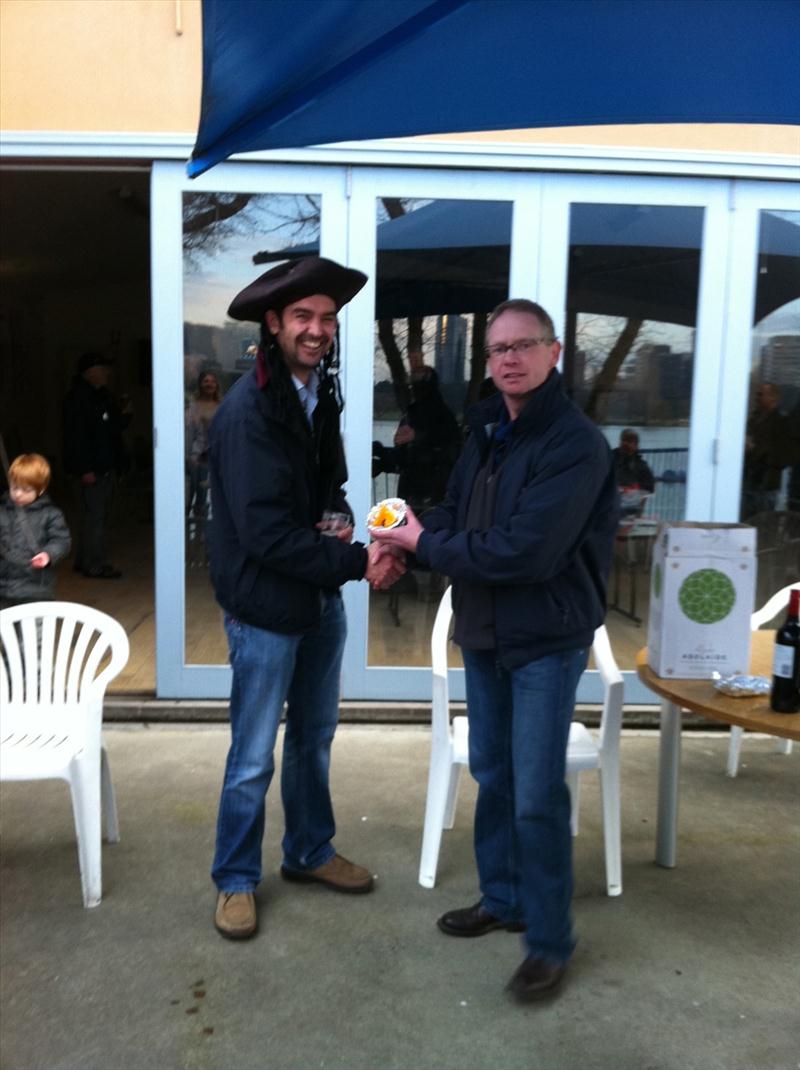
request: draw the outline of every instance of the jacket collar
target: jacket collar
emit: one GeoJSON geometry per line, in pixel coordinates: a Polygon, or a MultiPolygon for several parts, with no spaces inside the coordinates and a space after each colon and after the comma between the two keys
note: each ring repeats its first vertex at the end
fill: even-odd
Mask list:
{"type": "MultiPolygon", "coordinates": [[[[513,425],[512,438],[528,431],[542,432],[569,402],[563,391],[563,379],[557,369],[553,369],[545,382],[536,389],[513,425]]],[[[469,409],[468,422],[471,429],[488,438],[491,426],[499,422],[505,403],[499,392],[469,409]]]]}

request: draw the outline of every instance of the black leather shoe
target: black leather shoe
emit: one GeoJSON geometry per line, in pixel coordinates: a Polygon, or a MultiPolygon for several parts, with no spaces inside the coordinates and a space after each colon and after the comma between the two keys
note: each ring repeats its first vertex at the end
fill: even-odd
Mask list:
{"type": "Polygon", "coordinates": [[[517,1001],[525,1003],[546,998],[555,993],[566,973],[566,965],[557,963],[533,956],[530,956],[524,960],[507,985],[507,989],[517,1001]]]}
{"type": "Polygon", "coordinates": [[[483,908],[480,901],[473,906],[447,912],[437,920],[437,924],[441,931],[451,936],[472,937],[480,936],[495,930],[504,930],[512,932],[523,932],[525,928],[524,924],[515,922],[506,922],[499,920],[483,908]]]}
{"type": "Polygon", "coordinates": [[[109,564],[107,564],[98,569],[88,570],[83,570],[83,574],[88,578],[99,579],[116,579],[121,578],[122,574],[120,570],[109,564]]]}

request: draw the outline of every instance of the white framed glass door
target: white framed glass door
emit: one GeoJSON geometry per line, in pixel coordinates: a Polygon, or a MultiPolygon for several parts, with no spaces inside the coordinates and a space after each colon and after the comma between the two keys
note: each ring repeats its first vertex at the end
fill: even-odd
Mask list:
{"type": "MultiPolygon", "coordinates": [[[[188,181],[181,163],[155,163],[152,176],[152,280],[156,510],[156,678],[159,697],[204,698],[228,697],[231,682],[221,613],[208,578],[205,533],[211,518],[204,436],[216,406],[234,381],[252,367],[259,336],[258,326],[230,320],[225,313],[234,295],[290,247],[346,261],[347,177],[345,168],[223,164],[198,180],[188,181]]],[[[347,314],[342,317],[342,337],[346,346],[347,314]]]]}
{"type": "MultiPolygon", "coordinates": [[[[357,537],[367,540],[366,513],[375,500],[400,493],[422,512],[439,499],[462,442],[465,407],[478,398],[485,375],[482,338],[488,312],[512,292],[536,292],[537,247],[522,236],[538,233],[541,179],[535,175],[454,172],[394,171],[365,168],[353,174],[350,214],[350,263],[369,275],[364,301],[351,314],[345,416],[351,499],[358,521],[357,537]]],[[[350,634],[344,667],[343,692],[353,698],[424,700],[430,698],[430,632],[446,577],[413,569],[389,592],[371,592],[363,585],[349,584],[345,589],[350,634]]],[[[453,648],[453,695],[464,696],[460,656],[453,648]]]]}
{"type": "Polygon", "coordinates": [[[658,523],[663,520],[714,520],[720,449],[720,367],[724,333],[729,242],[729,182],[718,180],[701,181],[619,176],[556,176],[545,185],[540,242],[540,300],[559,314],[563,341],[562,368],[568,393],[603,432],[614,452],[623,508],[609,588],[609,610],[606,623],[619,666],[626,674],[626,702],[653,702],[634,673],[636,651],[646,644],[651,550],[658,523]]]}
{"type": "MultiPolygon", "coordinates": [[[[568,390],[617,447],[626,428],[639,436],[630,465],[647,464],[653,487],[639,474],[612,576],[608,625],[620,667],[627,672],[626,701],[653,702],[632,672],[635,652],[645,644],[649,549],[657,519],[736,520],[740,515],[749,398],[764,377],[781,375],[781,417],[794,413],[798,357],[797,187],[781,183],[637,176],[248,164],[227,164],[190,183],[180,163],[158,163],[152,169],[152,255],[156,511],[157,683],[159,696],[209,698],[227,696],[230,678],[221,621],[205,572],[203,532],[209,505],[202,470],[202,421],[233,379],[249,365],[255,340],[248,326],[227,320],[224,312],[235,293],[287,249],[324,254],[365,271],[370,281],[341,317],[345,405],[343,425],[358,538],[367,541],[365,516],[373,501],[399,490],[422,509],[437,495],[452,459],[465,406],[479,394],[483,377],[481,334],[488,310],[509,295],[534,298],[550,311],[564,344],[562,367],[568,390]],[[425,408],[437,433],[417,466],[407,442],[425,434],[419,414],[425,408]]],[[[364,582],[344,586],[350,632],[342,678],[344,699],[423,700],[430,698],[429,635],[443,578],[419,573],[390,595],[371,593],[364,582]]],[[[773,513],[791,514],[794,460],[782,464],[773,513]]],[[[587,673],[578,699],[597,702],[600,687],[587,673]]],[[[453,650],[453,695],[464,695],[459,654],[453,650]]]]}
{"type": "Polygon", "coordinates": [[[719,460],[719,477],[715,485],[715,516],[723,520],[741,520],[757,528],[757,569],[756,606],[762,605],[777,590],[800,579],[800,187],[791,184],[738,181],[733,184],[729,306],[725,323],[725,340],[719,384],[720,426],[727,434],[719,460]]]}
{"type": "MultiPolygon", "coordinates": [[[[347,432],[352,498],[361,520],[374,500],[411,481],[397,454],[416,365],[435,369],[439,391],[457,420],[465,398],[474,398],[481,381],[478,360],[481,315],[506,296],[529,296],[551,312],[565,345],[562,369],[573,398],[598,422],[616,448],[620,432],[633,424],[655,480],[648,510],[638,507],[612,578],[610,628],[621,666],[629,672],[629,701],[652,701],[637,685],[633,669],[635,652],[646,643],[647,554],[657,518],[713,519],[719,420],[719,378],[725,294],[729,234],[727,182],[596,176],[396,173],[365,170],[354,176],[351,207],[350,261],[371,276],[367,299],[352,316],[351,332],[363,368],[362,352],[372,355],[372,375],[348,381],[347,432]]],[[[370,594],[354,584],[346,591],[352,628],[344,691],[353,697],[426,698],[429,688],[427,644],[442,578],[415,574],[396,594],[370,594]]],[[[591,673],[581,684],[580,701],[597,701],[600,687],[591,673]]],[[[463,693],[462,673],[453,672],[454,692],[463,693]]],[[[427,481],[437,481],[433,453],[427,481]]]]}

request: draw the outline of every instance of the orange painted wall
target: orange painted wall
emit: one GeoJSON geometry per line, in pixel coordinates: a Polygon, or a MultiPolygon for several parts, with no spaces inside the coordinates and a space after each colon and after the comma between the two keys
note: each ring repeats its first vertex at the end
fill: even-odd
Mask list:
{"type": "Polygon", "coordinates": [[[193,133],[198,127],[201,78],[201,0],[1,0],[0,5],[0,128],[18,131],[169,132],[193,133]]]}

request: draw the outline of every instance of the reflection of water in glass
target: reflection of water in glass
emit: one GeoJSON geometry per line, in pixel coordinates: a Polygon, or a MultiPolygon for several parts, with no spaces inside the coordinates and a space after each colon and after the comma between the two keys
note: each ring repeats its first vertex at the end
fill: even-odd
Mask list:
{"type": "MultiPolygon", "coordinates": [[[[686,490],[685,480],[688,467],[688,448],[689,432],[687,427],[644,427],[639,429],[640,437],[640,451],[656,476],[656,492],[648,501],[644,516],[675,520],[684,518],[686,490]]],[[[373,482],[374,500],[395,495],[398,478],[396,474],[381,473],[373,482]]],[[[397,421],[374,421],[373,426],[373,438],[389,448],[392,444],[397,421]]],[[[619,437],[623,427],[619,425],[608,425],[600,428],[612,449],[619,444],[619,437]]]]}

